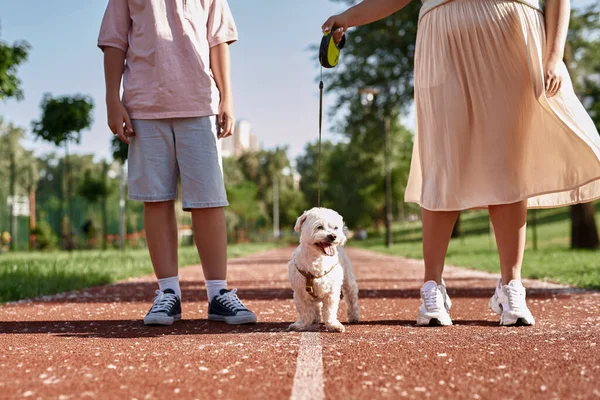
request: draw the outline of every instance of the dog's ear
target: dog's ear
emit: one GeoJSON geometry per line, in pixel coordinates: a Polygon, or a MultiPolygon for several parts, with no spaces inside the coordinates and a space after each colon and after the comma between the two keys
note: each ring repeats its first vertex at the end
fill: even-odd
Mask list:
{"type": "Polygon", "coordinates": [[[307,217],[307,211],[303,211],[305,212],[297,219],[294,229],[295,232],[299,232],[300,231],[303,224],[306,221],[307,217]]]}
{"type": "Polygon", "coordinates": [[[351,234],[351,233],[347,226],[345,224],[342,229],[343,235],[344,235],[342,240],[340,244],[342,245],[340,246],[344,246],[346,243],[351,234]]]}

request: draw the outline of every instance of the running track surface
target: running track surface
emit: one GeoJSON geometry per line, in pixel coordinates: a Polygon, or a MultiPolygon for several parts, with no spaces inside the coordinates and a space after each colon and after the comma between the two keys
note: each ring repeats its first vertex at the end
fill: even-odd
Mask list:
{"type": "MultiPolygon", "coordinates": [[[[422,273],[421,262],[350,249],[360,289],[361,324],[347,326],[346,334],[324,332],[318,325],[311,333],[287,333],[287,326],[296,318],[287,276],[287,263],[293,249],[285,248],[230,261],[229,286],[238,288],[241,299],[259,316],[259,324],[252,326],[230,326],[206,321],[207,306],[201,267],[195,266],[181,270],[184,320],[170,327],[145,327],[140,320],[149,308],[156,286],[152,277],[138,278],[112,285],[0,306],[0,398],[87,399],[346,399],[407,398],[498,399],[522,398],[533,399],[600,398],[600,294],[536,281],[527,281],[529,306],[538,322],[534,327],[507,328],[498,326],[499,318],[486,308],[498,276],[448,266],[445,281],[454,303],[452,311],[455,326],[439,328],[415,327],[422,273]]],[[[339,314],[345,323],[343,306],[339,314]]]]}

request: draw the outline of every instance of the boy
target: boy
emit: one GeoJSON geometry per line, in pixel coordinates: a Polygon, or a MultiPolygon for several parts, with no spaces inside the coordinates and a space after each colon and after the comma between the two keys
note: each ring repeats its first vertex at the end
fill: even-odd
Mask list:
{"type": "Polygon", "coordinates": [[[234,123],[228,45],[237,40],[237,30],[226,0],[109,0],[100,31],[98,45],[104,53],[108,123],[112,132],[129,145],[129,199],[144,201],[144,217],[148,248],[159,286],[153,306],[143,320],[146,325],[169,325],[181,318],[181,293],[178,280],[177,231],[174,208],[178,179],[181,178],[183,209],[191,211],[195,239],[205,275],[209,302],[208,318],[233,324],[256,323],[256,315],[245,307],[236,294],[236,289],[226,290],[226,255],[227,243],[224,207],[228,205],[224,188],[219,140],[232,134],[234,123]],[[118,95],[123,76],[123,99],[118,95]]]}

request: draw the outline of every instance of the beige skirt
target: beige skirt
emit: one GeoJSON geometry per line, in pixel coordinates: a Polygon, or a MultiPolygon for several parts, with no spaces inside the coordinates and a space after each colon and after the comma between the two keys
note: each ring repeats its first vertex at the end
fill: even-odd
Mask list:
{"type": "Polygon", "coordinates": [[[545,46],[544,18],[542,13],[521,3],[503,0],[454,0],[428,11],[420,20],[415,59],[415,91],[416,129],[411,169],[405,197],[406,201],[418,203],[425,209],[442,211],[473,209],[527,200],[529,208],[557,207],[600,198],[600,138],[592,120],[575,94],[566,67],[562,64],[563,84],[559,94],[551,98],[545,96],[542,63],[545,46]]]}

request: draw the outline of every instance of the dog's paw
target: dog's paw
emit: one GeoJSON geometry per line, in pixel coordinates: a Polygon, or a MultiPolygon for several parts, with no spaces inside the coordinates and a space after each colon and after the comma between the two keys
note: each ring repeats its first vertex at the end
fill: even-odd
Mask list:
{"type": "Polygon", "coordinates": [[[334,322],[336,323],[327,323],[325,326],[328,331],[334,332],[338,332],[342,333],[345,332],[345,327],[338,321],[334,322]]]}
{"type": "Polygon", "coordinates": [[[295,331],[299,332],[304,331],[308,328],[308,326],[302,325],[296,322],[297,323],[293,323],[288,327],[288,331],[295,331]]]}
{"type": "Polygon", "coordinates": [[[322,322],[322,320],[320,316],[318,316],[314,318],[313,323],[314,324],[321,324],[322,322]]]}
{"type": "Polygon", "coordinates": [[[360,312],[357,310],[353,310],[353,311],[348,313],[347,316],[349,324],[350,323],[356,323],[360,322],[360,312]]]}

